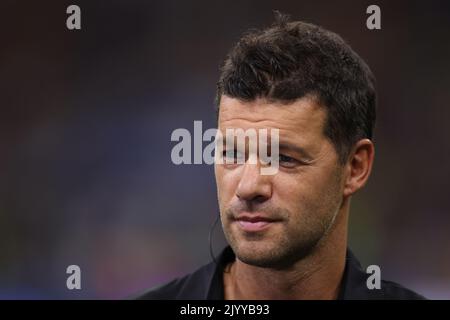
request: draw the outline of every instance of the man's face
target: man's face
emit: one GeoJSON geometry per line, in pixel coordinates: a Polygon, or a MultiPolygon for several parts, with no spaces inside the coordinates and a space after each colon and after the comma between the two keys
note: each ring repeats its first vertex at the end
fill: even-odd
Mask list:
{"type": "MultiPolygon", "coordinates": [[[[215,164],[215,171],[222,225],[227,239],[239,260],[252,265],[277,268],[286,266],[306,256],[331,227],[342,203],[343,185],[342,168],[338,163],[337,154],[333,146],[323,133],[326,116],[326,111],[312,99],[305,97],[291,104],[280,104],[261,99],[250,102],[245,102],[222,95],[220,106],[218,127],[224,137],[226,129],[267,129],[279,129],[279,169],[275,175],[261,175],[261,163],[251,164],[249,160],[243,164],[215,164]]],[[[224,153],[228,152],[224,144],[224,153]]]]}

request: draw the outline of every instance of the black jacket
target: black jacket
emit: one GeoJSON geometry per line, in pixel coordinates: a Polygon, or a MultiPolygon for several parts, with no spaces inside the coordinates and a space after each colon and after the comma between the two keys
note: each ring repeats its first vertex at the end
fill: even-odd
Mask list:
{"type": "MultiPolygon", "coordinates": [[[[213,262],[203,266],[194,272],[183,277],[174,280],[164,285],[151,289],[137,298],[139,299],[172,300],[224,300],[224,290],[222,276],[224,268],[227,264],[236,258],[232,250],[228,245],[222,252],[217,260],[217,264],[213,262]]],[[[368,289],[366,283],[367,279],[369,275],[363,271],[359,262],[348,248],[347,252],[345,269],[338,299],[343,300],[353,300],[362,299],[367,300],[375,299],[379,300],[384,299],[425,299],[424,297],[394,282],[381,280],[381,289],[368,289]]]]}

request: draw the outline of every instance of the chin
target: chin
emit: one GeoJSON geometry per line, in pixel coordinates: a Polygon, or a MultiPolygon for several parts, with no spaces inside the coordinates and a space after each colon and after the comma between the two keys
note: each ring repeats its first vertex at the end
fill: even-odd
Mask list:
{"type": "Polygon", "coordinates": [[[282,263],[283,259],[283,253],[280,247],[276,245],[268,243],[263,243],[266,241],[247,241],[241,240],[240,244],[236,246],[233,249],[238,259],[243,262],[247,264],[259,267],[270,268],[278,266],[282,263]]]}
{"type": "Polygon", "coordinates": [[[249,265],[266,268],[283,269],[288,268],[297,262],[304,259],[312,253],[317,244],[316,239],[310,241],[299,243],[296,245],[286,239],[275,242],[271,239],[270,240],[262,239],[254,241],[240,239],[231,246],[236,255],[239,260],[249,265]]]}

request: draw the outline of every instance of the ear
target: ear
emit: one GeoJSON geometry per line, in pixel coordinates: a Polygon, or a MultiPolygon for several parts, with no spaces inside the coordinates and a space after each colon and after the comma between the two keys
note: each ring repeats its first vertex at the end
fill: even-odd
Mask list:
{"type": "Polygon", "coordinates": [[[352,195],[355,193],[365,185],[370,175],[372,168],[375,152],[374,145],[371,140],[367,139],[361,139],[354,146],[346,164],[346,169],[347,173],[346,178],[343,195],[348,196],[352,195]]]}

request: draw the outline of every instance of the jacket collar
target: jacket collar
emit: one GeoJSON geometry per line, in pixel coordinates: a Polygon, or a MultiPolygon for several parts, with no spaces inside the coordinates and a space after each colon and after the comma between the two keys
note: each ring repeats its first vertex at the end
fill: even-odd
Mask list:
{"type": "MultiPolygon", "coordinates": [[[[367,275],[362,269],[360,263],[349,248],[347,247],[345,267],[340,289],[338,296],[338,300],[366,299],[382,298],[380,290],[369,290],[366,285],[367,275]]],[[[235,255],[230,246],[226,246],[221,253],[216,261],[206,265],[210,272],[209,286],[205,292],[204,299],[220,300],[224,300],[224,295],[223,272],[226,265],[235,259],[235,255]]]]}

